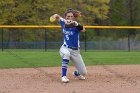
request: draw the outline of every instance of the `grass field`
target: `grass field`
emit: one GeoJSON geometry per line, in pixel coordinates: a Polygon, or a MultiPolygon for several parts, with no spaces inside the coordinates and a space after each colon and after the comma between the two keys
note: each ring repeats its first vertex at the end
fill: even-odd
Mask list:
{"type": "MultiPolygon", "coordinates": [[[[37,51],[33,52],[33,51],[28,52],[20,51],[15,52],[11,51],[6,51],[8,52],[0,52],[0,68],[20,68],[37,67],[55,66],[61,66],[61,59],[58,51],[45,52],[41,51],[37,51]]],[[[112,52],[113,51],[107,52],[92,51],[90,52],[81,52],[81,54],[84,60],[86,65],[94,65],[113,64],[140,64],[140,52],[120,52],[122,51],[112,52]]],[[[71,62],[70,65],[72,65],[71,62]]]]}

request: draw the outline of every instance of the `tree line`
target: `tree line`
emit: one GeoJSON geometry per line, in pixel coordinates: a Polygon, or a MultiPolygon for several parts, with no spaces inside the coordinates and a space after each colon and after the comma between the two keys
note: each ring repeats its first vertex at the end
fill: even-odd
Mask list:
{"type": "MultiPolygon", "coordinates": [[[[138,0],[1,0],[0,3],[0,25],[59,25],[59,23],[58,22],[54,23],[49,23],[49,18],[51,15],[56,13],[62,16],[63,16],[65,11],[69,8],[72,8],[77,10],[81,12],[82,13],[82,17],[76,20],[82,24],[85,25],[129,25],[131,26],[140,24],[140,12],[139,14],[140,9],[139,4],[140,6],[140,1],[138,0]]],[[[88,34],[89,40],[95,39],[93,37],[99,36],[106,37],[110,37],[114,38],[125,37],[129,34],[130,34],[135,37],[139,38],[139,33],[138,29],[132,29],[134,30],[125,29],[128,31],[122,31],[122,28],[118,31],[113,30],[111,29],[107,32],[106,33],[106,29],[87,29],[90,31],[86,34],[88,34]]],[[[22,39],[26,39],[29,41],[35,40],[35,37],[33,37],[33,34],[38,36],[40,37],[44,36],[44,31],[38,32],[38,29],[22,29],[22,32],[21,29],[6,29],[4,34],[9,36],[8,41],[16,40],[20,41],[21,36],[22,37],[22,39]],[[14,35],[16,34],[20,35],[20,37],[19,38],[14,35]]],[[[52,38],[54,37],[54,33],[49,33],[49,34],[48,38],[51,40],[55,40],[52,38]]],[[[60,39],[62,35],[58,35],[62,33],[57,33],[56,37],[60,39]]]]}

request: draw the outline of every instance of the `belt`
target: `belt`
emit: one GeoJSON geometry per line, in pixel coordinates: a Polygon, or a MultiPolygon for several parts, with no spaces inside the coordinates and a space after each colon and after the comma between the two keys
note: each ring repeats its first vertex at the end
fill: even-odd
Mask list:
{"type": "Polygon", "coordinates": [[[79,50],[77,49],[79,48],[75,47],[68,46],[64,44],[65,47],[75,50],[79,50]]]}

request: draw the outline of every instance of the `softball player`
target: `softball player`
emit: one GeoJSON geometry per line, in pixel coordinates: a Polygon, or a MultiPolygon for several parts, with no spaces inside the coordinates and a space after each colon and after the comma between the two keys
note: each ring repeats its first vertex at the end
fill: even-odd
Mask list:
{"type": "Polygon", "coordinates": [[[65,13],[65,15],[64,13],[65,18],[62,18],[60,15],[56,14],[55,14],[50,17],[50,21],[56,21],[56,20],[60,22],[62,29],[63,37],[64,41],[63,39],[63,44],[60,49],[60,55],[62,58],[62,76],[61,81],[65,83],[69,82],[69,79],[66,77],[67,71],[69,60],[71,60],[74,65],[75,66],[77,70],[73,72],[73,75],[79,79],[81,80],[85,80],[85,77],[84,76],[87,72],[85,65],[81,56],[80,53],[79,46],[80,48],[79,41],[79,33],[81,32],[85,32],[85,28],[81,25],[78,22],[74,21],[74,19],[81,16],[80,12],[72,9],[68,9],[65,13]]]}

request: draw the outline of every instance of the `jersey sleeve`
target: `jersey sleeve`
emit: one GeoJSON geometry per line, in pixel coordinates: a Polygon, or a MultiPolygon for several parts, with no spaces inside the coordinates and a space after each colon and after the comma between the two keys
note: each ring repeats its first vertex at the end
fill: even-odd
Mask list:
{"type": "Polygon", "coordinates": [[[76,32],[79,33],[80,33],[80,30],[76,28],[76,32]]]}
{"type": "Polygon", "coordinates": [[[60,23],[62,28],[63,28],[65,24],[64,20],[66,20],[64,18],[60,18],[60,23]]]}

